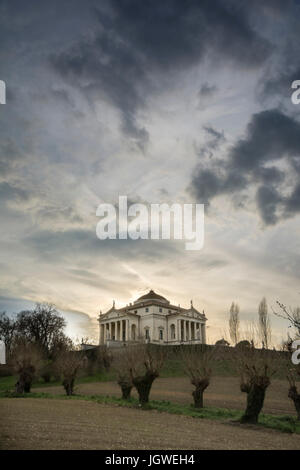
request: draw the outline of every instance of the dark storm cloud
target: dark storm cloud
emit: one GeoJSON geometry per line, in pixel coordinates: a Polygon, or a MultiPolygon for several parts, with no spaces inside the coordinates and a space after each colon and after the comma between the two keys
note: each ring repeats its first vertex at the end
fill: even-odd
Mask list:
{"type": "Polygon", "coordinates": [[[273,3],[264,1],[264,9],[269,8],[280,14],[277,29],[272,28],[276,45],[276,49],[272,63],[265,69],[264,73],[259,82],[258,92],[259,100],[270,100],[277,105],[279,103],[285,106],[290,105],[290,97],[292,93],[291,86],[292,82],[300,78],[300,69],[299,56],[300,52],[299,35],[299,26],[300,2],[296,0],[289,0],[286,2],[284,0],[273,3]]]}
{"type": "Polygon", "coordinates": [[[230,150],[226,161],[212,160],[210,164],[205,166],[201,162],[193,175],[189,189],[197,198],[201,202],[208,204],[215,196],[227,194],[231,195],[246,191],[252,188],[256,188],[255,200],[260,216],[266,225],[275,224],[278,220],[292,216],[300,211],[300,173],[294,170],[300,168],[300,124],[294,119],[284,114],[279,109],[273,109],[254,114],[247,127],[246,136],[235,143],[230,150]],[[294,187],[286,187],[285,182],[287,177],[297,179],[294,187]],[[274,164],[286,163],[280,168],[274,164]]]}
{"type": "MultiPolygon", "coordinates": [[[[144,107],[149,94],[169,85],[169,81],[165,78],[195,65],[209,52],[223,60],[231,61],[241,67],[251,68],[261,66],[272,50],[270,46],[249,24],[245,9],[221,0],[212,2],[205,0],[200,3],[196,1],[168,0],[160,2],[133,0],[120,2],[113,0],[95,9],[99,24],[98,31],[91,37],[80,40],[73,46],[51,57],[51,62],[57,72],[73,85],[78,87],[91,99],[99,97],[107,99],[120,110],[124,132],[136,141],[141,148],[145,147],[149,137],[146,129],[137,123],[137,112],[144,107]]],[[[211,93],[215,89],[202,86],[202,93],[211,93]]]]}
{"type": "Polygon", "coordinates": [[[285,177],[285,172],[281,170],[274,166],[270,167],[263,167],[261,166],[256,169],[254,173],[255,177],[256,180],[266,184],[277,184],[283,182],[283,181],[285,177]]]}
{"type": "Polygon", "coordinates": [[[259,167],[261,163],[277,160],[285,156],[290,157],[296,156],[300,157],[300,124],[294,119],[284,114],[277,109],[273,109],[254,114],[247,128],[247,135],[245,139],[240,139],[233,148],[231,152],[231,162],[233,166],[247,171],[259,167]]]}
{"type": "Polygon", "coordinates": [[[162,3],[149,0],[142,2],[138,0],[127,0],[120,2],[116,0],[111,1],[114,8],[114,25],[123,38],[127,39],[132,45],[136,44],[139,51],[143,53],[152,64],[164,68],[173,68],[174,64],[185,66],[193,65],[207,50],[211,46],[220,53],[247,66],[256,66],[261,64],[266,58],[269,52],[269,45],[252,28],[248,21],[247,12],[236,4],[218,0],[213,2],[206,0],[201,1],[195,0],[167,0],[162,3]]]}
{"type": "Polygon", "coordinates": [[[286,202],[286,209],[288,212],[288,214],[293,214],[299,212],[300,212],[300,180],[299,182],[294,188],[289,198],[286,202]]]}
{"type": "Polygon", "coordinates": [[[197,199],[200,202],[208,206],[213,198],[219,195],[226,194],[230,195],[237,191],[242,190],[245,186],[246,180],[244,176],[237,171],[223,171],[215,167],[211,169],[200,166],[194,174],[192,178],[189,190],[197,199]]]}
{"type": "Polygon", "coordinates": [[[270,186],[260,186],[257,191],[256,196],[256,201],[258,209],[262,219],[266,225],[272,225],[276,223],[278,219],[276,213],[277,208],[278,204],[282,202],[282,198],[278,192],[274,187],[270,186]]]}

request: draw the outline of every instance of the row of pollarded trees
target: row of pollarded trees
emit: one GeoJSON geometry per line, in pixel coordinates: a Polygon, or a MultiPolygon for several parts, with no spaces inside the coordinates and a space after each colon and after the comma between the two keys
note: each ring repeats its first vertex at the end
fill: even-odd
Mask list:
{"type": "MultiPolygon", "coordinates": [[[[13,333],[9,335],[9,360],[18,375],[16,389],[17,393],[25,393],[30,391],[33,380],[39,375],[45,374],[45,367],[51,365],[51,370],[48,374],[54,373],[61,380],[67,394],[73,395],[75,380],[80,369],[86,366],[86,353],[76,350],[73,344],[63,333],[63,323],[57,320],[58,312],[50,305],[38,305],[33,311],[29,311],[17,317],[15,322],[21,322],[16,325],[12,323],[13,333]]],[[[266,391],[278,366],[279,353],[264,348],[260,350],[254,348],[254,342],[247,347],[236,349],[229,348],[232,361],[240,376],[241,381],[240,386],[242,391],[247,394],[247,406],[241,421],[255,423],[263,406],[266,391]]],[[[124,348],[115,354],[115,368],[117,372],[117,379],[122,391],[123,398],[128,399],[134,386],[137,390],[140,402],[143,406],[148,402],[152,384],[159,375],[165,360],[167,348],[141,344],[130,347],[124,348]]],[[[180,347],[180,355],[185,371],[194,387],[193,393],[194,407],[202,408],[204,392],[210,384],[213,362],[223,348],[214,348],[198,345],[180,347]]],[[[287,369],[290,386],[289,397],[293,400],[299,417],[299,395],[297,391],[296,378],[300,371],[296,366],[291,372],[290,363],[287,369]]],[[[96,359],[106,364],[110,363],[111,358],[106,349],[97,348],[96,359]]],[[[2,315],[0,321],[0,337],[4,338],[7,331],[6,315],[2,315]]]]}
{"type": "MultiPolygon", "coordinates": [[[[23,311],[13,317],[9,317],[4,312],[0,314],[0,338],[5,343],[7,361],[18,377],[15,387],[17,393],[23,393],[30,392],[33,381],[40,377],[49,382],[52,376],[61,381],[68,395],[73,394],[75,379],[80,369],[87,366],[86,357],[72,341],[65,335],[64,330],[66,324],[64,319],[52,304],[44,303],[38,304],[31,310],[23,311]]],[[[107,367],[110,358],[104,347],[97,351],[94,361],[98,364],[98,368],[107,367]]]]}
{"type": "Polygon", "coordinates": [[[29,392],[33,381],[38,374],[48,379],[50,364],[55,362],[61,351],[65,351],[71,349],[72,345],[69,339],[65,336],[64,331],[66,324],[64,319],[57,311],[54,305],[46,303],[42,304],[37,303],[32,310],[23,311],[11,317],[4,312],[0,313],[0,338],[5,344],[7,362],[18,375],[18,381],[16,384],[16,392],[19,393],[29,392]]]}
{"type": "MultiPolygon", "coordinates": [[[[40,378],[45,378],[45,368],[47,368],[47,376],[53,376],[57,381],[61,381],[67,395],[69,396],[74,394],[75,381],[78,376],[79,372],[87,372],[89,368],[88,360],[85,352],[81,350],[68,338],[61,342],[53,354],[50,361],[44,356],[38,344],[28,342],[28,340],[23,338],[19,338],[14,341],[10,357],[9,364],[18,377],[15,387],[15,392],[18,394],[30,393],[33,382],[40,378]]],[[[108,363],[112,360],[105,346],[96,349],[96,356],[93,361],[97,363],[98,370],[107,369],[108,363]]]]}
{"type": "MultiPolygon", "coordinates": [[[[287,366],[286,359],[286,354],[271,350],[263,349],[257,349],[252,345],[243,348],[228,350],[229,358],[240,377],[240,391],[247,393],[247,402],[245,411],[241,419],[241,423],[257,423],[259,415],[263,407],[266,392],[273,376],[281,365],[287,366]]],[[[123,399],[129,399],[133,386],[137,390],[140,404],[144,405],[148,403],[152,384],[159,375],[166,357],[165,348],[148,345],[136,345],[118,351],[114,360],[114,367],[117,372],[117,380],[122,392],[123,399]]],[[[224,355],[224,348],[212,347],[199,345],[195,346],[181,346],[179,353],[185,371],[194,387],[192,394],[195,408],[204,408],[204,393],[211,381],[213,366],[213,362],[224,355]]],[[[288,396],[292,399],[291,388],[288,396]]],[[[295,400],[293,400],[297,411],[298,411],[295,400]]]]}

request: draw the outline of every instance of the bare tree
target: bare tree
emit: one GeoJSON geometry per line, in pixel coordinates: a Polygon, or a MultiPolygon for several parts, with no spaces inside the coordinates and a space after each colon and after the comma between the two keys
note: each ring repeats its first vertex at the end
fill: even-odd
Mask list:
{"type": "Polygon", "coordinates": [[[14,338],[16,334],[17,328],[17,324],[15,320],[9,317],[8,316],[5,312],[1,312],[3,313],[0,313],[0,339],[5,343],[6,357],[9,359],[14,338]]]}
{"type": "Polygon", "coordinates": [[[287,377],[289,384],[289,390],[288,397],[293,401],[297,414],[297,420],[300,421],[300,393],[298,393],[298,391],[296,383],[296,375],[300,376],[300,370],[299,366],[296,372],[295,369],[293,369],[289,370],[287,377]]]}
{"type": "Polygon", "coordinates": [[[234,345],[238,343],[240,335],[239,332],[240,323],[239,316],[239,306],[233,302],[231,305],[230,309],[229,326],[229,331],[231,340],[234,345]]]}
{"type": "Polygon", "coordinates": [[[186,374],[190,377],[191,384],[194,385],[195,389],[192,394],[193,395],[194,403],[195,408],[203,408],[203,396],[204,392],[209,385],[212,371],[210,366],[213,355],[214,350],[209,350],[202,345],[189,348],[182,349],[182,358],[186,374]]]}
{"type": "Polygon", "coordinates": [[[266,298],[264,297],[261,301],[258,308],[258,325],[259,333],[262,345],[262,347],[267,349],[270,345],[271,341],[271,326],[269,317],[268,312],[268,308],[266,298]]]}
{"type": "Polygon", "coordinates": [[[84,363],[84,355],[82,351],[75,350],[75,346],[69,341],[64,348],[62,346],[59,354],[56,358],[54,366],[56,372],[60,377],[62,381],[63,386],[67,395],[69,396],[74,394],[74,390],[75,382],[78,372],[84,363]]]}
{"type": "Polygon", "coordinates": [[[278,301],[276,302],[280,310],[276,312],[273,308],[273,313],[277,316],[282,318],[288,321],[291,325],[293,327],[296,329],[296,333],[297,337],[300,337],[300,307],[297,307],[293,309],[291,308],[288,309],[285,305],[278,301]]]}
{"type": "Polygon", "coordinates": [[[247,393],[247,407],[241,419],[241,423],[257,423],[259,415],[263,407],[266,390],[269,386],[271,382],[271,378],[277,370],[276,359],[274,356],[274,352],[269,350],[258,350],[253,347],[254,340],[251,347],[243,348],[236,352],[236,358],[238,369],[240,376],[240,387],[241,391],[247,393]]]}
{"type": "Polygon", "coordinates": [[[15,371],[18,375],[18,380],[15,386],[16,393],[29,393],[31,389],[32,383],[34,379],[37,375],[42,365],[42,357],[41,352],[37,345],[28,342],[26,339],[20,337],[15,339],[12,346],[11,359],[11,363],[15,371]]]}
{"type": "Polygon", "coordinates": [[[132,383],[138,392],[140,404],[144,405],[144,404],[148,403],[150,391],[154,380],[158,377],[164,362],[165,355],[161,348],[158,348],[148,344],[138,344],[126,348],[124,355],[126,362],[126,367],[129,372],[132,383]]]}
{"type": "Polygon", "coordinates": [[[73,341],[62,332],[58,331],[60,332],[57,332],[53,335],[50,349],[49,354],[50,359],[54,361],[59,357],[61,353],[65,352],[67,350],[71,350],[75,348],[73,341]]]}
{"type": "Polygon", "coordinates": [[[122,393],[122,398],[125,400],[129,400],[131,395],[131,391],[133,387],[132,378],[131,379],[130,369],[128,368],[128,364],[127,357],[123,350],[118,352],[114,358],[114,368],[116,372],[117,376],[117,382],[121,389],[122,393]]]}
{"type": "Polygon", "coordinates": [[[17,326],[18,334],[27,338],[28,341],[40,345],[45,354],[49,355],[54,340],[59,334],[63,334],[63,330],[67,324],[64,319],[58,312],[53,304],[45,303],[37,303],[34,309],[32,310],[20,312],[17,317],[17,326]]]}

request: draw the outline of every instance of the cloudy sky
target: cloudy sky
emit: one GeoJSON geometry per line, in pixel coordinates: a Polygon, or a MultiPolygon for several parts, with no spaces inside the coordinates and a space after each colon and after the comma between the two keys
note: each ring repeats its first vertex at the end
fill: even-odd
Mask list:
{"type": "MultiPolygon", "coordinates": [[[[0,310],[16,312],[38,301],[52,301],[68,318],[68,333],[80,336],[96,336],[96,316],[111,306],[113,298],[119,308],[152,288],[176,304],[188,305],[190,300],[208,316],[208,339],[213,342],[225,333],[231,301],[239,302],[243,328],[257,316],[257,304],[266,295],[270,309],[279,300],[291,306],[300,305],[300,106],[291,103],[291,82],[300,78],[300,2],[293,0],[197,0],[104,0],[32,1],[0,0],[0,77],[7,85],[7,104],[0,106],[0,202],[1,232],[0,261],[0,310]],[[153,203],[205,203],[205,243],[202,251],[185,251],[183,242],[140,240],[99,240],[96,236],[96,209],[101,202],[117,203],[119,195],[127,195],[131,201],[153,203]]],[[[286,335],[287,325],[272,315],[275,343],[286,335]]]]}

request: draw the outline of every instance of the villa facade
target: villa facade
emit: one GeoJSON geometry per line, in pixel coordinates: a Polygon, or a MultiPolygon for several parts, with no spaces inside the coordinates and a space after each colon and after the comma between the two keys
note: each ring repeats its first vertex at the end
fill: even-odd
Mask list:
{"type": "Polygon", "coordinates": [[[123,343],[136,342],[145,342],[159,344],[174,344],[172,345],[187,343],[206,344],[206,317],[204,311],[202,313],[195,309],[192,302],[189,308],[184,308],[170,304],[170,301],[151,290],[150,291],[125,307],[117,309],[114,301],[112,307],[105,313],[100,315],[98,319],[100,331],[100,345],[117,346],[123,343]]]}

